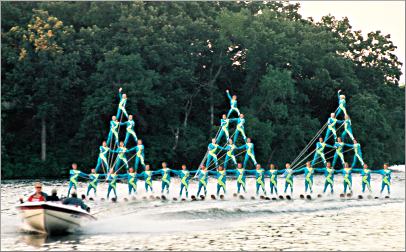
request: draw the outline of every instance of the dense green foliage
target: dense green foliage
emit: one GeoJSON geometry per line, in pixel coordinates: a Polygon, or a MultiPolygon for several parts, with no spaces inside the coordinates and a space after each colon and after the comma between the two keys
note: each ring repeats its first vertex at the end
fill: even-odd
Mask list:
{"type": "Polygon", "coordinates": [[[66,176],[70,163],[76,161],[84,172],[94,167],[98,152],[98,147],[108,134],[110,117],[116,112],[118,102],[117,89],[122,86],[129,98],[126,109],[135,115],[136,131],[146,146],[146,160],[155,168],[164,160],[176,169],[181,162],[195,168],[204,156],[209,139],[216,134],[221,116],[230,106],[224,90],[229,89],[237,95],[240,109],[247,116],[246,131],[256,145],[257,160],[264,164],[273,162],[280,166],[294,159],[337,107],[336,91],[341,88],[347,97],[347,107],[353,123],[354,134],[362,145],[366,162],[375,167],[385,162],[404,163],[404,123],[405,119],[404,88],[399,87],[400,63],[393,53],[395,48],[390,39],[379,32],[370,32],[367,37],[352,29],[347,19],[338,20],[331,16],[324,17],[321,22],[303,19],[298,13],[299,6],[286,3],[178,2],[166,3],[149,2],[2,2],[2,178],[41,176],[66,176]],[[41,121],[46,123],[47,161],[41,161],[41,121]]]}

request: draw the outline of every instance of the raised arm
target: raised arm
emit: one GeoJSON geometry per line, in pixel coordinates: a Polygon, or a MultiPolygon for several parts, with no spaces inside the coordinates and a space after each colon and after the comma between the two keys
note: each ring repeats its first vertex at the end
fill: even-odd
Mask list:
{"type": "Polygon", "coordinates": [[[352,144],[344,143],[344,147],[345,146],[352,148],[355,146],[352,144]]]}
{"type": "Polygon", "coordinates": [[[119,125],[122,126],[127,124],[127,122],[120,122],[119,125]]]}
{"type": "Polygon", "coordinates": [[[232,100],[232,98],[229,92],[229,90],[226,90],[227,95],[230,101],[232,100]]]}
{"type": "Polygon", "coordinates": [[[119,91],[119,98],[121,102],[122,94],[121,93],[122,89],[120,86],[119,91]]]}
{"type": "Polygon", "coordinates": [[[327,144],[325,146],[330,148],[334,148],[334,146],[327,144]]]}
{"type": "Polygon", "coordinates": [[[340,103],[340,94],[341,90],[338,90],[337,95],[338,99],[338,103],[340,103]]]}

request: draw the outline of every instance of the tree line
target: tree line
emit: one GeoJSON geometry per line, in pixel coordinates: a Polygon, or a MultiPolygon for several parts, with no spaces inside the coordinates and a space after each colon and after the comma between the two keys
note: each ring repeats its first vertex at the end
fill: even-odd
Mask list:
{"type": "Polygon", "coordinates": [[[163,160],[176,169],[182,162],[191,167],[198,166],[211,139],[217,132],[221,116],[230,107],[224,90],[238,95],[239,108],[246,117],[246,133],[255,142],[257,160],[264,165],[272,162],[279,166],[294,159],[326,121],[329,115],[337,106],[336,90],[342,89],[347,98],[347,108],[352,119],[354,135],[362,145],[365,161],[372,167],[381,166],[383,162],[404,163],[405,89],[399,83],[401,64],[393,52],[396,48],[389,36],[372,30],[365,36],[359,31],[353,29],[347,17],[339,20],[330,15],[323,17],[320,22],[303,18],[298,12],[300,5],[283,2],[76,2],[5,2],[1,4],[2,18],[2,103],[1,149],[3,178],[48,177],[66,177],[71,162],[77,162],[83,171],[88,171],[96,164],[99,144],[108,136],[110,117],[116,113],[118,103],[117,88],[122,87],[128,96],[127,109],[135,118],[137,135],[144,140],[146,160],[155,170],[163,160]]]}

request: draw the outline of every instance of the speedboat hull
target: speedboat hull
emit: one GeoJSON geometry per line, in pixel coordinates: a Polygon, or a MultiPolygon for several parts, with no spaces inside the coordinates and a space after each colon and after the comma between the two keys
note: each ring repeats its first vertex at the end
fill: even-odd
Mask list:
{"type": "Polygon", "coordinates": [[[41,202],[28,202],[20,205],[18,207],[20,211],[24,222],[36,232],[50,234],[58,234],[70,232],[80,227],[83,223],[97,219],[79,207],[68,205],[62,205],[61,203],[41,202]]]}

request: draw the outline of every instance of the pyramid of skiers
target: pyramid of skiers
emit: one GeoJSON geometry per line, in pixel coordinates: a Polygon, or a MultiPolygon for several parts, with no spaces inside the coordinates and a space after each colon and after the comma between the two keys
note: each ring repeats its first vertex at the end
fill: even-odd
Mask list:
{"type": "Polygon", "coordinates": [[[102,142],[96,166],[89,175],[78,170],[76,163],[71,165],[68,195],[73,187],[77,190],[79,178],[88,179],[87,197],[92,190],[96,196],[98,182],[103,181],[108,182],[107,197],[108,199],[112,190],[117,199],[116,189],[118,180],[128,183],[128,195],[137,194],[137,180],[144,180],[146,192],[154,192],[152,181],[154,176],[161,176],[161,193],[169,193],[171,181],[171,175],[179,177],[180,181],[179,197],[183,197],[183,191],[188,199],[189,195],[189,183],[196,177],[198,182],[197,197],[202,193],[207,194],[208,176],[214,176],[217,181],[217,196],[221,191],[226,194],[226,187],[227,177],[232,176],[236,178],[238,194],[241,188],[246,193],[246,175],[254,175],[256,183],[256,194],[267,194],[265,178],[269,176],[269,188],[271,194],[278,194],[278,176],[282,175],[285,181],[284,194],[290,186],[290,193],[293,193],[293,179],[296,174],[304,174],[305,180],[305,193],[313,191],[313,175],[318,172],[325,175],[324,194],[329,186],[334,193],[334,174],[342,174],[345,194],[348,189],[352,192],[352,173],[360,173],[362,180],[362,193],[367,188],[371,192],[370,180],[372,173],[382,174],[381,194],[386,186],[389,194],[390,190],[391,171],[386,163],[381,170],[370,170],[362,158],[361,146],[353,135],[351,120],[346,109],[346,97],[338,90],[338,107],[325,124],[291,164],[287,163],[284,169],[277,169],[274,164],[270,164],[268,169],[264,169],[255,159],[254,145],[245,132],[245,118],[238,108],[236,95],[231,96],[229,90],[225,90],[230,103],[230,108],[227,114],[222,115],[219,130],[208,146],[206,154],[197,170],[188,170],[185,164],[179,169],[168,168],[166,162],[162,162],[162,169],[152,171],[151,166],[145,163],[143,141],[137,137],[134,129],[135,125],[134,117],[126,111],[127,95],[122,93],[122,88],[120,88],[117,114],[112,116],[107,140],[102,142]],[[349,151],[353,152],[353,161],[350,167],[344,158],[344,153],[349,151]],[[308,150],[322,133],[326,130],[325,137],[320,137],[315,149],[308,154],[308,150]],[[124,141],[119,141],[120,126],[125,126],[126,132],[124,141]],[[131,148],[126,148],[131,137],[134,141],[135,146],[131,148]],[[246,169],[249,161],[253,163],[255,169],[246,169]],[[237,161],[237,156],[245,154],[241,163],[237,161]],[[332,136],[335,144],[326,144],[332,136]],[[335,168],[338,158],[341,164],[340,168],[335,168]],[[334,151],[333,156],[326,158],[325,155],[334,151]],[[234,123],[234,132],[230,135],[230,129],[234,123]],[[239,146],[235,145],[241,138],[243,143],[239,146]],[[134,167],[128,163],[134,158],[134,167]],[[137,174],[140,165],[144,171],[137,174]],[[119,173],[124,166],[126,170],[125,173],[119,173]],[[336,119],[339,115],[343,115],[343,120],[336,119]],[[313,154],[312,162],[306,161],[313,154]],[[343,142],[349,137],[351,143],[343,142]],[[331,148],[328,152],[324,154],[325,148],[331,148]],[[134,154],[127,160],[128,153],[134,154]],[[358,162],[362,167],[355,168],[358,162]],[[128,121],[122,122],[123,116],[128,121]],[[332,164],[326,160],[333,159],[332,164]],[[342,128],[342,134],[337,132],[342,128]],[[324,167],[314,167],[319,164],[324,167]],[[238,116],[231,118],[233,114],[238,116]],[[302,162],[306,162],[305,167],[302,162]]]}

